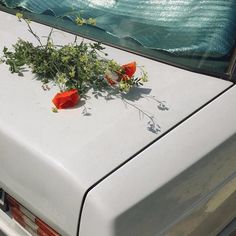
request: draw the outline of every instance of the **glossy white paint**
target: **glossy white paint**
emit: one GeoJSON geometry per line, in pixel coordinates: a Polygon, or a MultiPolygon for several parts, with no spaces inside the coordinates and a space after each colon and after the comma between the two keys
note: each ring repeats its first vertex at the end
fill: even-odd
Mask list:
{"type": "Polygon", "coordinates": [[[236,162],[236,128],[235,124],[236,118],[236,88],[235,86],[169,133],[100,183],[90,191],[86,199],[82,216],[80,236],[102,235],[107,236],[132,236],[155,235],[182,236],[215,235],[228,223],[236,216],[235,198],[236,194],[236,174],[235,170],[236,162]]]}
{"type": "MultiPolygon", "coordinates": [[[[31,73],[26,73],[24,79],[10,73],[5,65],[0,66],[0,184],[7,191],[15,197],[35,214],[64,235],[76,235],[79,213],[82,199],[86,190],[97,181],[126,160],[143,147],[168,130],[208,101],[231,85],[229,82],[189,72],[153,61],[142,57],[109,47],[105,47],[110,57],[121,63],[125,63],[135,60],[139,65],[144,65],[149,74],[149,81],[142,89],[134,91],[129,95],[130,103],[134,98],[134,103],[142,109],[153,114],[162,130],[157,134],[147,131],[147,125],[148,119],[140,117],[138,111],[131,106],[127,106],[118,98],[108,101],[91,97],[86,103],[86,107],[90,108],[91,116],[82,116],[83,107],[62,111],[57,114],[51,112],[51,100],[56,91],[55,87],[47,92],[43,91],[39,82],[32,80],[31,73]],[[165,100],[169,108],[168,112],[157,109],[157,104],[151,100],[146,98],[147,95],[155,96],[159,100],[165,100]],[[135,100],[135,94],[142,94],[143,98],[135,100]]],[[[0,47],[9,46],[16,41],[18,37],[33,40],[23,23],[19,23],[14,16],[0,12],[0,20],[5,23],[0,25],[0,47]]],[[[60,43],[68,42],[73,40],[73,36],[63,32],[54,33],[60,43]]],[[[38,34],[47,35],[49,31],[48,27],[32,23],[38,34]]],[[[193,163],[186,157],[182,162],[193,163]]],[[[163,181],[168,181],[167,176],[163,174],[163,181]]]]}

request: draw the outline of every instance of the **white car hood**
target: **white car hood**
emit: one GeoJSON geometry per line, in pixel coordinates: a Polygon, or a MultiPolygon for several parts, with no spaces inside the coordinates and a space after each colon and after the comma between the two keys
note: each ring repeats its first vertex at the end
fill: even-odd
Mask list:
{"type": "MultiPolygon", "coordinates": [[[[54,114],[51,110],[52,105],[51,100],[57,91],[55,87],[48,91],[44,91],[38,81],[30,79],[34,77],[28,72],[23,78],[10,73],[6,65],[0,65],[0,185],[34,213],[64,235],[76,235],[80,210],[85,192],[96,183],[152,142],[216,96],[230,86],[229,82],[189,72],[107,46],[108,55],[122,64],[135,60],[139,65],[144,65],[149,75],[149,82],[139,90],[131,92],[129,102],[138,106],[141,110],[153,115],[161,129],[157,134],[148,130],[149,119],[132,106],[125,103],[120,99],[106,100],[102,98],[97,99],[92,96],[85,104],[91,115],[87,116],[82,115],[83,106],[74,109],[64,110],[54,114]],[[161,101],[165,101],[169,110],[161,110],[157,108],[158,103],[146,96],[152,96],[161,101]],[[142,98],[136,100],[135,94],[141,91],[142,98]]],[[[0,27],[0,47],[9,46],[16,41],[18,37],[32,40],[23,23],[18,23],[16,17],[0,12],[0,18],[2,23],[0,27]]],[[[49,27],[32,23],[39,35],[48,35],[49,27]]],[[[61,42],[73,40],[71,35],[60,31],[57,35],[61,42]]]]}

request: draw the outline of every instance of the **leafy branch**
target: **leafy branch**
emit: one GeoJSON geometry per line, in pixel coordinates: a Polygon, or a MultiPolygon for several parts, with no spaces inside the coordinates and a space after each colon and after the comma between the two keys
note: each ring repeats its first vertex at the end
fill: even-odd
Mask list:
{"type": "MultiPolygon", "coordinates": [[[[125,68],[114,61],[106,58],[107,54],[104,51],[104,47],[99,43],[86,43],[82,41],[78,44],[76,35],[73,43],[65,45],[54,45],[52,38],[53,28],[47,37],[47,41],[44,46],[40,38],[33,30],[28,19],[25,19],[21,13],[17,13],[16,15],[20,21],[25,21],[29,31],[37,41],[39,45],[34,45],[30,42],[19,39],[17,43],[13,45],[14,51],[10,51],[8,48],[4,47],[2,61],[9,65],[9,68],[12,73],[17,73],[22,76],[26,65],[28,66],[36,76],[38,80],[40,80],[45,84],[52,82],[60,88],[61,92],[76,88],[83,97],[91,87],[101,89],[107,88],[111,86],[115,86],[119,92],[128,92],[132,86],[141,86],[141,81],[145,80],[143,76],[141,78],[137,78],[132,75],[126,75],[125,68]],[[115,74],[117,78],[115,80],[110,74],[115,74]]],[[[78,25],[89,24],[95,24],[95,22],[91,19],[86,20],[82,18],[78,17],[76,21],[78,25]]]]}
{"type": "MultiPolygon", "coordinates": [[[[143,67],[137,66],[141,76],[135,76],[136,68],[136,62],[132,62],[124,65],[120,65],[115,61],[107,58],[107,53],[103,51],[105,49],[100,42],[90,43],[85,43],[83,39],[80,43],[76,35],[73,42],[66,45],[55,45],[53,41],[52,36],[54,29],[52,28],[46,38],[46,42],[44,45],[41,39],[32,28],[29,20],[24,18],[20,12],[16,14],[20,22],[25,22],[28,28],[29,33],[38,41],[38,46],[27,41],[20,39],[13,45],[13,52],[4,46],[3,52],[4,56],[0,60],[2,62],[8,65],[11,72],[22,76],[27,66],[35,74],[37,79],[43,83],[42,88],[48,91],[52,85],[57,85],[61,93],[57,94],[52,100],[56,107],[51,110],[56,113],[58,109],[68,108],[76,105],[82,97],[85,101],[88,97],[87,93],[91,88],[95,97],[106,95],[106,99],[112,99],[112,94],[119,98],[126,104],[136,109],[142,117],[144,116],[149,119],[148,125],[148,129],[155,133],[160,132],[160,127],[153,115],[145,111],[138,106],[128,101],[123,95],[127,94],[132,87],[142,86],[148,79],[147,73],[143,67]]],[[[90,18],[87,20],[77,16],[76,21],[77,25],[82,25],[86,24],[95,25],[96,21],[90,18]]],[[[149,97],[157,102],[159,107],[163,110],[168,110],[164,103],[159,101],[154,97],[149,97]]],[[[82,114],[85,115],[90,115],[89,109],[85,105],[82,114]]]]}

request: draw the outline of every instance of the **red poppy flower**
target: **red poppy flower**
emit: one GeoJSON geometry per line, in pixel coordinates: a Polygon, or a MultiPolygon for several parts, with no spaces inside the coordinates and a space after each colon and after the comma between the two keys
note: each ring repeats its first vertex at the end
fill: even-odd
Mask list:
{"type": "Polygon", "coordinates": [[[124,65],[122,65],[122,67],[124,71],[127,76],[123,76],[125,77],[122,79],[126,80],[128,75],[129,78],[131,78],[133,76],[136,70],[136,63],[135,61],[124,65]]]}
{"type": "Polygon", "coordinates": [[[52,101],[56,107],[58,109],[62,109],[71,108],[78,104],[80,97],[78,93],[78,90],[74,89],[73,89],[67,91],[59,93],[56,94],[52,101]]]}

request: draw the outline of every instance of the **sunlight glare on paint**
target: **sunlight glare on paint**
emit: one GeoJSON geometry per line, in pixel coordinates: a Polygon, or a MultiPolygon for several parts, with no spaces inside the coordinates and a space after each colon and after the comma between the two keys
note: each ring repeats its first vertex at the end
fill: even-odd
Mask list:
{"type": "Polygon", "coordinates": [[[117,2],[117,0],[89,0],[89,5],[92,6],[108,7],[113,7],[117,2]]]}

